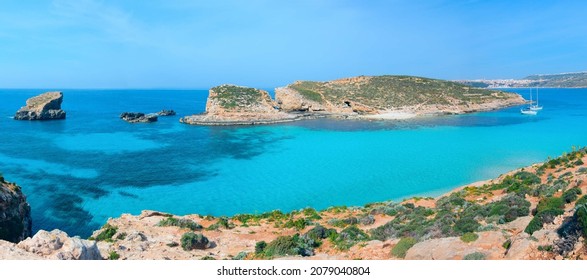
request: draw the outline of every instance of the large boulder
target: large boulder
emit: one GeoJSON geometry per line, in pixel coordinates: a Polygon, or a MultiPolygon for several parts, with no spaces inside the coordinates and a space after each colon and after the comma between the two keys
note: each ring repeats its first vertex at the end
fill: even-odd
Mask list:
{"type": "Polygon", "coordinates": [[[61,105],[63,100],[63,96],[62,92],[47,92],[40,95],[31,98],[26,101],[26,106],[19,109],[16,113],[14,117],[15,120],[41,120],[66,119],[66,112],[61,109],[61,105]]]}
{"type": "Polygon", "coordinates": [[[69,237],[65,232],[58,230],[54,230],[50,232],[40,230],[31,238],[29,238],[21,242],[17,245],[19,248],[47,259],[70,260],[101,260],[102,257],[95,241],[84,240],[77,237],[69,237]]]}
{"type": "Polygon", "coordinates": [[[32,225],[30,205],[26,202],[26,198],[18,185],[4,181],[3,177],[0,174],[0,239],[6,240],[12,242],[18,242],[30,236],[31,234],[31,225],[32,225]]]}

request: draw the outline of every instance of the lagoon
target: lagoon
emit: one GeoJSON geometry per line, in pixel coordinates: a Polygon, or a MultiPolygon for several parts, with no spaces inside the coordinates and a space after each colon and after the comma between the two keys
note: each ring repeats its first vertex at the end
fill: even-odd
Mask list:
{"type": "MultiPolygon", "coordinates": [[[[435,196],[461,185],[496,177],[507,171],[545,160],[577,147],[587,145],[587,89],[540,89],[540,101],[544,108],[537,116],[520,115],[519,106],[496,111],[454,116],[426,117],[395,121],[372,121],[319,119],[260,126],[226,127],[189,126],[178,122],[180,117],[204,111],[207,91],[201,90],[64,90],[63,108],[67,113],[67,120],[36,122],[11,120],[11,116],[29,98],[46,90],[0,90],[3,104],[0,108],[0,171],[6,179],[21,185],[32,207],[33,230],[59,228],[73,235],[88,236],[106,222],[109,217],[117,217],[124,213],[139,214],[142,209],[149,209],[177,214],[230,215],[241,213],[259,213],[277,209],[285,211],[310,207],[321,209],[337,205],[361,205],[371,202],[402,199],[413,196],[435,196]],[[159,122],[148,124],[128,124],[117,117],[123,111],[157,112],[162,109],[174,109],[179,115],[159,118],[159,122]]],[[[529,99],[529,89],[507,89],[519,93],[529,99]]]]}

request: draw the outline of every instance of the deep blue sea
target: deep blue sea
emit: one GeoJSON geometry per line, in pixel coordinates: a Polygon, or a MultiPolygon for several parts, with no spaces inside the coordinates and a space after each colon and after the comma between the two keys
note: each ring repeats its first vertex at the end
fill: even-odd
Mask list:
{"type": "MultiPolygon", "coordinates": [[[[544,89],[540,91],[540,101],[544,108],[537,117],[520,115],[518,106],[498,111],[456,116],[431,117],[404,121],[363,121],[313,120],[282,124],[247,127],[211,127],[183,125],[178,122],[179,117],[204,111],[207,91],[201,90],[64,90],[63,109],[67,111],[67,119],[59,121],[16,121],[11,118],[27,99],[46,90],[8,90],[0,90],[0,171],[8,180],[21,185],[32,207],[34,230],[59,228],[71,234],[85,237],[105,223],[108,217],[117,217],[124,213],[137,214],[146,209],[182,214],[194,213],[218,215],[232,215],[238,213],[259,213],[275,209],[287,211],[309,206],[322,209],[335,205],[363,205],[369,202],[396,200],[412,196],[434,196],[460,185],[495,177],[507,171],[557,156],[575,146],[587,146],[587,89],[544,89]],[[148,124],[128,124],[117,117],[125,111],[155,112],[162,109],[177,110],[177,116],[159,118],[159,122],[148,124]]],[[[528,98],[529,89],[513,89],[528,98]]]]}

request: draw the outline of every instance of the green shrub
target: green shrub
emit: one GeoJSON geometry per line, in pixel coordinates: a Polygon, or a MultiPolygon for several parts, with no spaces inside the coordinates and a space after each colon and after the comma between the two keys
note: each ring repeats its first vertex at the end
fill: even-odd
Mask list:
{"type": "Polygon", "coordinates": [[[587,204],[587,195],[585,195],[583,196],[576,201],[575,205],[578,206],[583,204],[587,204]]]}
{"type": "Polygon", "coordinates": [[[477,230],[481,224],[472,218],[470,217],[463,217],[455,222],[455,226],[454,227],[457,232],[465,233],[469,232],[473,232],[477,230]]]}
{"type": "Polygon", "coordinates": [[[531,235],[536,231],[537,231],[543,228],[543,224],[540,218],[536,216],[530,221],[530,222],[527,226],[524,231],[525,232],[531,235]]]}
{"type": "Polygon", "coordinates": [[[479,252],[473,252],[475,253],[471,253],[463,257],[463,260],[485,260],[486,256],[483,253],[479,252]]]}
{"type": "Polygon", "coordinates": [[[203,228],[202,226],[192,220],[182,218],[180,219],[175,218],[171,217],[169,217],[165,219],[160,221],[157,225],[163,227],[172,226],[176,226],[182,228],[186,228],[192,230],[198,230],[203,228]]]}
{"type": "Polygon", "coordinates": [[[214,257],[210,256],[206,255],[208,256],[205,256],[199,259],[202,260],[216,260],[214,257]]]}
{"type": "Polygon", "coordinates": [[[118,260],[120,257],[120,255],[115,251],[110,251],[108,256],[108,260],[118,260]]]}
{"type": "Polygon", "coordinates": [[[574,214],[577,220],[577,224],[584,238],[587,238],[587,205],[583,205],[579,206],[574,214]]]}
{"type": "Polygon", "coordinates": [[[231,222],[229,222],[228,218],[224,217],[220,217],[217,222],[213,224],[208,227],[208,230],[217,230],[221,228],[228,229],[232,229],[236,226],[231,222]]]}
{"type": "Polygon", "coordinates": [[[563,193],[562,197],[566,204],[574,201],[577,199],[578,195],[582,194],[582,192],[580,188],[575,187],[568,190],[563,193]]]}
{"type": "Polygon", "coordinates": [[[552,245],[539,245],[537,249],[540,251],[544,251],[549,252],[553,251],[553,249],[554,249],[552,245]]]}
{"type": "Polygon", "coordinates": [[[337,234],[337,233],[336,229],[326,228],[320,225],[318,225],[307,232],[306,232],[305,236],[312,239],[317,240],[328,238],[337,234]]]}
{"type": "Polygon", "coordinates": [[[403,238],[392,248],[391,253],[394,256],[400,258],[405,258],[407,251],[417,243],[416,239],[415,239],[411,237],[405,237],[407,238],[403,238]]]}
{"type": "Polygon", "coordinates": [[[280,236],[275,239],[268,244],[267,245],[262,252],[262,255],[267,258],[271,258],[275,256],[284,256],[288,255],[292,256],[297,255],[303,255],[301,256],[309,255],[306,251],[306,246],[301,242],[298,234],[291,236],[280,236]]]}
{"type": "Polygon", "coordinates": [[[332,243],[334,244],[336,248],[343,250],[347,250],[353,246],[357,243],[363,241],[368,241],[370,237],[366,233],[354,225],[351,225],[344,229],[338,234],[330,234],[330,238],[332,243]]]}
{"type": "Polygon", "coordinates": [[[199,233],[197,234],[192,232],[188,232],[184,234],[183,234],[181,238],[181,246],[185,251],[189,251],[195,249],[206,249],[207,245],[208,245],[209,241],[206,237],[199,233]]]}
{"type": "Polygon", "coordinates": [[[284,226],[286,228],[294,228],[299,231],[300,230],[304,229],[308,224],[309,226],[311,222],[308,220],[304,218],[300,218],[295,220],[291,219],[286,222],[284,226]]]}
{"type": "Polygon", "coordinates": [[[258,241],[255,245],[255,253],[258,254],[262,253],[267,246],[267,243],[264,241],[258,241]]]}
{"type": "Polygon", "coordinates": [[[530,202],[526,201],[522,196],[515,194],[510,194],[505,197],[499,201],[487,204],[485,207],[488,213],[487,216],[491,217],[496,216],[500,217],[496,220],[503,220],[503,222],[510,222],[518,218],[518,217],[527,216],[529,213],[530,202]]]}
{"type": "Polygon", "coordinates": [[[306,208],[302,210],[302,212],[305,216],[307,219],[312,220],[318,220],[322,219],[322,218],[316,210],[312,208],[306,208]]]}
{"type": "Polygon", "coordinates": [[[537,213],[550,209],[564,209],[564,205],[565,203],[563,199],[559,197],[549,197],[542,199],[538,204],[536,210],[537,213]]]}
{"type": "Polygon", "coordinates": [[[120,240],[124,240],[127,236],[127,233],[125,232],[121,232],[123,233],[119,233],[116,238],[116,239],[120,240]]]}
{"type": "Polygon", "coordinates": [[[248,254],[248,252],[242,251],[237,254],[237,255],[232,258],[232,260],[243,260],[247,258],[248,254]]]}
{"type": "Polygon", "coordinates": [[[112,238],[116,233],[118,229],[118,228],[109,224],[105,224],[102,228],[102,230],[95,238],[96,241],[102,241],[113,242],[112,238]]]}
{"type": "Polygon", "coordinates": [[[503,248],[507,250],[511,247],[512,241],[509,239],[507,239],[502,245],[503,248]]]}
{"type": "Polygon", "coordinates": [[[480,237],[476,234],[471,232],[466,232],[468,233],[463,234],[460,239],[464,242],[467,243],[473,242],[479,238],[480,237]]]}

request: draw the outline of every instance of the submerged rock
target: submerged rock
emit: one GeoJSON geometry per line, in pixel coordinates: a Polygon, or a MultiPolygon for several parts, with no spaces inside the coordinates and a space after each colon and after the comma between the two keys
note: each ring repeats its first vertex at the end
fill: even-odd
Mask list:
{"type": "Polygon", "coordinates": [[[18,242],[25,239],[31,235],[31,227],[32,223],[30,206],[26,201],[26,197],[21,191],[20,187],[15,184],[6,182],[0,175],[0,239],[6,240],[12,242],[18,242]]]}
{"type": "Polygon", "coordinates": [[[155,114],[133,113],[135,112],[125,112],[120,115],[121,120],[122,119],[130,123],[146,123],[155,122],[158,120],[158,116],[155,114]]]}
{"type": "Polygon", "coordinates": [[[15,120],[41,120],[66,119],[66,112],[61,109],[61,105],[63,100],[63,96],[62,92],[48,92],[31,98],[26,101],[26,106],[19,109],[16,113],[14,117],[15,120]]]}
{"type": "Polygon", "coordinates": [[[176,112],[173,110],[166,110],[164,109],[156,113],[159,116],[172,116],[176,115],[176,112]]]}

